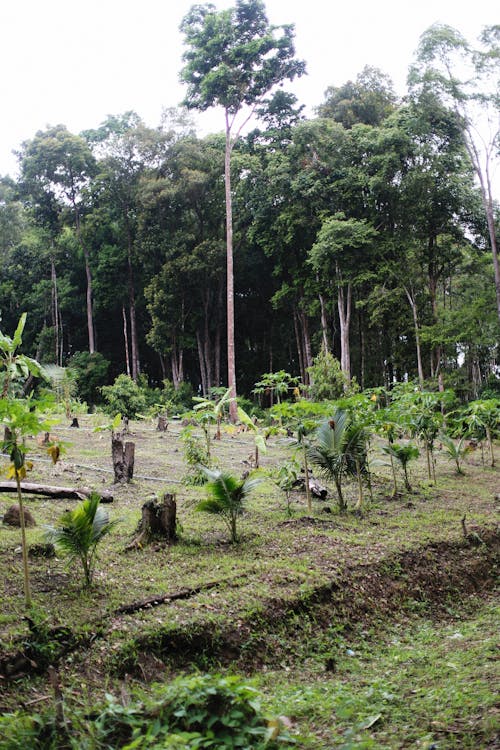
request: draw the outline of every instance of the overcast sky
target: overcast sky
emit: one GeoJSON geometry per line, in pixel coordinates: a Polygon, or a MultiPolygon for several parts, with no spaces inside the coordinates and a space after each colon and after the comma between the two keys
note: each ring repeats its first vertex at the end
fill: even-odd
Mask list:
{"type": "MultiPolygon", "coordinates": [[[[181,68],[182,38],[178,29],[181,20],[193,3],[189,0],[21,0],[0,0],[0,99],[3,109],[0,130],[0,174],[15,174],[16,161],[11,151],[49,125],[64,124],[74,133],[97,126],[109,115],[134,110],[151,126],[158,126],[162,108],[178,105],[183,96],[183,88],[177,80],[181,68]]],[[[497,0],[326,0],[267,0],[266,7],[271,23],[295,23],[297,55],[307,62],[308,75],[294,84],[293,90],[311,115],[312,108],[321,102],[327,86],[341,84],[358,74],[366,64],[376,66],[392,77],[398,94],[404,94],[406,75],[421,33],[433,23],[442,22],[452,26],[473,41],[482,27],[499,22],[497,0]]],[[[212,114],[199,121],[200,132],[223,129],[220,114],[212,114]]],[[[217,8],[233,6],[232,0],[213,0],[217,8]]]]}

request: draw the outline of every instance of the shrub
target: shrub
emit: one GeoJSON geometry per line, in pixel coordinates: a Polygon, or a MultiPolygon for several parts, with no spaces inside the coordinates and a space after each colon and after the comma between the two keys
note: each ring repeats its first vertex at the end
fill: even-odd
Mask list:
{"type": "Polygon", "coordinates": [[[100,389],[107,382],[108,372],[111,363],[99,353],[77,352],[71,358],[68,365],[75,373],[78,395],[81,401],[85,401],[90,405],[97,404],[102,402],[102,398],[100,389]]]}
{"type": "Polygon", "coordinates": [[[121,373],[115,380],[114,384],[110,386],[102,386],[101,391],[106,402],[104,409],[107,413],[114,416],[119,413],[131,419],[137,418],[138,414],[143,414],[146,409],[146,400],[144,392],[138,384],[134,382],[130,376],[121,373]]]}
{"type": "Polygon", "coordinates": [[[188,750],[200,750],[204,748],[270,750],[289,745],[290,738],[280,731],[280,722],[274,719],[268,722],[261,711],[258,692],[240,676],[200,675],[178,677],[167,686],[155,687],[153,696],[124,705],[108,694],[105,706],[90,720],[87,716],[71,715],[72,736],[57,736],[54,712],[29,716],[20,712],[0,717],[0,750],[16,750],[20,747],[49,750],[89,747],[88,740],[92,738],[92,748],[133,748],[137,750],[165,750],[169,748],[188,750]]]}
{"type": "Polygon", "coordinates": [[[344,373],[341,369],[340,362],[329,352],[323,350],[313,359],[313,365],[307,368],[312,383],[309,390],[311,398],[316,401],[327,400],[334,400],[346,395],[359,391],[359,387],[354,381],[350,382],[344,373]]]}

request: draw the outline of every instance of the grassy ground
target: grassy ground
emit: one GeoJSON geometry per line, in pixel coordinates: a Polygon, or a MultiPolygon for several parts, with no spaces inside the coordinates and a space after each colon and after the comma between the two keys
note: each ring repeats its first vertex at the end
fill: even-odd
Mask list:
{"type": "MultiPolygon", "coordinates": [[[[47,632],[56,627],[69,633],[58,664],[66,700],[94,703],[107,691],[116,692],[191,669],[236,670],[257,676],[271,711],[289,716],[301,747],[402,748],[406,747],[495,748],[494,677],[494,604],[491,598],[497,572],[497,523],[495,495],[500,490],[499,470],[483,465],[478,451],[467,457],[464,477],[455,474],[453,464],[437,452],[437,487],[428,482],[423,460],[410,469],[415,492],[392,499],[388,467],[377,465],[373,493],[361,515],[337,513],[333,494],[307,516],[304,497],[295,495],[288,514],[285,499],[269,480],[260,485],[240,523],[241,543],[230,545],[222,520],[194,510],[205,490],[180,483],[185,471],[179,424],[170,425],[167,433],[157,433],[152,424],[133,423],[130,437],[136,444],[135,480],[129,485],[112,487],[110,434],[92,431],[99,417],[82,417],[80,430],[53,428],[69,444],[61,466],[52,467],[35,441],[31,447],[35,462],[29,481],[113,489],[115,500],[109,513],[121,523],[102,544],[94,588],[82,592],[80,569],[63,558],[34,558],[30,563],[34,604],[47,632]],[[167,491],[176,493],[181,536],[177,545],[155,544],[125,553],[139,520],[143,501],[167,491]],[[184,592],[184,597],[122,615],[118,608],[146,599],[184,592]],[[465,516],[470,538],[465,540],[461,520],[465,516]]],[[[4,573],[0,619],[1,658],[15,653],[27,633],[23,603],[19,529],[0,525],[0,565],[4,573]]],[[[46,674],[34,675],[0,680],[0,704],[5,711],[24,703],[31,707],[47,700],[46,674]]],[[[254,442],[249,434],[226,434],[212,447],[220,466],[239,474],[247,468],[254,442]]],[[[43,528],[75,503],[30,497],[25,499],[38,524],[27,532],[30,545],[43,539],[43,528]]],[[[274,437],[262,461],[263,469],[272,473],[291,451],[274,437]]],[[[15,501],[15,496],[0,495],[0,514],[15,501]]],[[[348,486],[349,505],[354,506],[357,489],[348,486]]]]}

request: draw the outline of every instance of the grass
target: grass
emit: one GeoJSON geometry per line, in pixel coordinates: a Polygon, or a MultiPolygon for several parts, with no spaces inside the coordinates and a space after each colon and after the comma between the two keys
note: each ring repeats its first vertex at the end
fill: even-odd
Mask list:
{"type": "MultiPolygon", "coordinates": [[[[107,509],[121,522],[101,546],[94,587],[82,593],[80,575],[61,557],[30,561],[33,595],[38,610],[48,613],[50,626],[70,628],[80,645],[60,659],[59,670],[69,704],[83,690],[94,703],[108,691],[119,694],[124,684],[164,679],[187,669],[238,669],[258,676],[272,713],[290,715],[305,747],[429,747],[436,741],[439,748],[490,747],[494,720],[490,689],[494,608],[481,600],[488,597],[494,575],[494,550],[485,547],[470,548],[464,543],[461,520],[465,513],[469,527],[494,533],[499,470],[481,466],[479,454],[469,455],[464,464],[466,476],[457,476],[446,457],[437,453],[437,487],[428,483],[423,458],[413,464],[411,481],[416,492],[391,499],[392,485],[388,467],[376,467],[373,498],[362,515],[336,513],[335,497],[314,505],[312,518],[307,517],[305,498],[295,493],[289,519],[283,494],[269,482],[261,484],[240,522],[241,543],[231,546],[222,520],[194,511],[205,490],[177,483],[186,470],[176,424],[162,435],[146,423],[132,423],[130,439],[136,442],[136,475],[163,479],[135,479],[130,485],[113,487],[115,502],[107,509]],[[124,552],[139,521],[142,503],[154,493],[175,492],[182,538],[174,547],[155,543],[139,550],[124,552]],[[117,607],[147,598],[200,586],[198,595],[118,616],[117,607]],[[477,611],[458,623],[448,619],[450,610],[461,612],[472,593],[477,611]],[[484,716],[477,706],[484,702],[484,716]]],[[[36,460],[30,480],[65,485],[110,487],[110,435],[93,432],[91,417],[81,416],[81,430],[60,430],[61,439],[72,440],[61,468],[36,460]]],[[[0,627],[0,676],[2,654],[10,654],[26,636],[18,529],[0,526],[0,564],[4,573],[0,627]]],[[[48,694],[45,676],[0,683],[0,706],[5,710],[48,694]]],[[[242,434],[212,444],[221,467],[240,475],[253,448],[253,437],[242,434]]],[[[28,543],[41,542],[44,524],[52,524],[72,502],[29,497],[25,498],[39,525],[28,531],[28,543]]],[[[260,459],[268,471],[291,455],[278,439],[272,439],[268,453],[260,459]]],[[[353,507],[358,493],[354,484],[345,486],[348,503],[353,507]]],[[[0,511],[15,502],[15,496],[0,495],[0,511]]],[[[46,458],[34,441],[30,448],[35,458],[46,458]]]]}
{"type": "Polygon", "coordinates": [[[260,686],[267,698],[267,706],[271,712],[283,713],[291,718],[303,748],[376,748],[380,750],[400,748],[455,748],[459,750],[497,747],[499,724],[498,689],[500,685],[500,672],[498,666],[498,621],[500,610],[493,602],[486,602],[473,616],[453,618],[443,624],[421,619],[396,623],[385,631],[369,632],[359,629],[341,637],[335,631],[303,646],[302,658],[284,670],[270,672],[260,677],[260,686]]]}

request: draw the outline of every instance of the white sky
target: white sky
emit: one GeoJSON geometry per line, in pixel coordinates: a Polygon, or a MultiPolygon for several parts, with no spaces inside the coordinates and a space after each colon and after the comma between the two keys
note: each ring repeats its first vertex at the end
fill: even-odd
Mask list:
{"type": "MultiPolygon", "coordinates": [[[[10,152],[47,125],[64,124],[74,133],[97,126],[109,115],[134,110],[151,126],[158,125],[163,107],[177,106],[183,96],[183,88],[178,82],[182,51],[182,38],[178,28],[181,20],[193,3],[189,0],[20,0],[0,0],[0,101],[3,109],[0,128],[0,174],[16,174],[16,159],[10,152]]],[[[500,21],[496,0],[317,0],[267,0],[266,7],[271,23],[295,23],[297,56],[306,61],[308,74],[290,87],[312,115],[312,108],[321,102],[327,86],[341,84],[357,75],[366,64],[378,67],[393,78],[398,94],[404,93],[406,75],[421,33],[435,22],[448,23],[473,41],[482,27],[500,21]]],[[[209,113],[199,123],[200,133],[222,129],[221,113],[209,113]]],[[[212,0],[218,8],[232,6],[234,0],[212,0]]]]}

